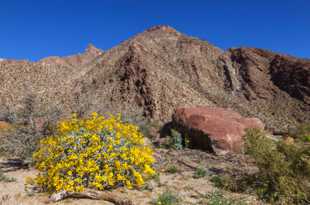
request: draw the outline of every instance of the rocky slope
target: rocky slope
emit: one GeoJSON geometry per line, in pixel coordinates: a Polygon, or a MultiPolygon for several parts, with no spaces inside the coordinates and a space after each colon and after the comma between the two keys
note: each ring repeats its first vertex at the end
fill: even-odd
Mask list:
{"type": "Polygon", "coordinates": [[[141,114],[148,118],[157,119],[165,122],[169,121],[174,109],[179,106],[200,105],[215,105],[223,107],[229,107],[247,116],[254,116],[260,118],[269,128],[278,129],[286,128],[290,124],[305,122],[310,120],[310,60],[300,59],[255,48],[240,48],[223,51],[205,41],[183,35],[169,26],[156,26],[141,33],[113,48],[105,52],[91,46],[82,54],[69,57],[51,57],[35,62],[6,60],[0,61],[0,111],[5,112],[17,112],[23,109],[26,100],[32,98],[34,112],[46,115],[57,112],[66,115],[72,112],[84,114],[94,111],[115,113],[120,112],[130,115],[141,114]]]}

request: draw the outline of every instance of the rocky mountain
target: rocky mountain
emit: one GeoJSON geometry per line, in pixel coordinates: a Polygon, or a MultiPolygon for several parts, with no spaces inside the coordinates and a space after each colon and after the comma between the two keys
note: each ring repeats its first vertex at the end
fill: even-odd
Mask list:
{"type": "Polygon", "coordinates": [[[31,99],[34,111],[40,115],[48,115],[56,112],[62,115],[67,115],[72,112],[84,114],[94,111],[115,113],[120,112],[130,115],[140,114],[148,118],[160,120],[166,122],[170,120],[174,109],[180,106],[203,105],[214,105],[222,107],[229,107],[245,116],[258,117],[270,128],[277,129],[283,129],[290,125],[310,121],[310,61],[255,48],[236,48],[224,51],[204,41],[183,34],[168,26],[156,26],[141,33],[113,48],[104,52],[92,46],[88,47],[84,53],[67,57],[49,57],[36,62],[6,60],[0,61],[0,111],[5,112],[20,112],[26,105],[27,100],[31,99]]]}

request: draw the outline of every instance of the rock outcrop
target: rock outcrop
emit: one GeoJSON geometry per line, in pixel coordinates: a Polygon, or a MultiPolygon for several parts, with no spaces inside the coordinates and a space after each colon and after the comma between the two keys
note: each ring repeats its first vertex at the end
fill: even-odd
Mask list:
{"type": "Polygon", "coordinates": [[[243,117],[238,113],[231,110],[217,107],[209,107],[203,106],[205,107],[177,108],[173,116],[173,123],[183,134],[189,136],[190,146],[192,147],[214,152],[219,149],[232,152],[236,152],[238,153],[242,151],[243,143],[243,138],[248,128],[253,128],[264,129],[264,125],[258,118],[247,118],[243,117]]]}

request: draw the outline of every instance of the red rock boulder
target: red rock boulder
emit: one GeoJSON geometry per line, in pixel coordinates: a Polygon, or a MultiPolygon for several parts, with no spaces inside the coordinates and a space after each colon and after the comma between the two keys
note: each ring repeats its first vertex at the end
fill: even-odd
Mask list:
{"type": "Polygon", "coordinates": [[[177,108],[173,116],[173,124],[184,134],[188,136],[192,147],[214,152],[219,149],[237,153],[241,152],[243,144],[243,137],[245,134],[247,128],[255,128],[264,129],[264,125],[258,118],[249,118],[243,117],[238,113],[230,109],[226,109],[217,107],[201,106],[202,107],[177,108]]]}

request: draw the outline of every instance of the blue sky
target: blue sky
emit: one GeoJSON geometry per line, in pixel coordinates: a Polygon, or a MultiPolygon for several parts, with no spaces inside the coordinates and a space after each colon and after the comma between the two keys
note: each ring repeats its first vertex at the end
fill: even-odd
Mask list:
{"type": "Polygon", "coordinates": [[[224,49],[243,46],[264,48],[274,51],[306,58],[310,58],[310,0],[172,0],[47,0],[2,0],[0,6],[0,58],[7,58],[37,60],[44,57],[54,55],[63,56],[83,52],[88,43],[93,43],[96,47],[106,50],[136,34],[152,26],[160,24],[167,24],[186,34],[198,37],[224,49]]]}

